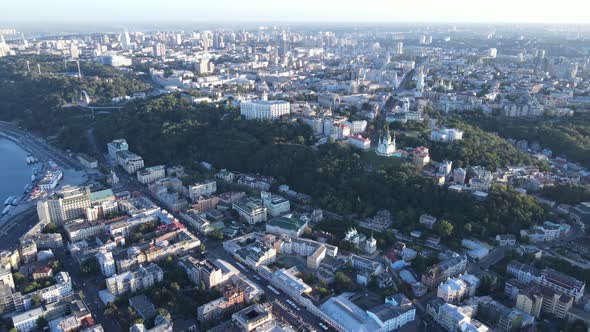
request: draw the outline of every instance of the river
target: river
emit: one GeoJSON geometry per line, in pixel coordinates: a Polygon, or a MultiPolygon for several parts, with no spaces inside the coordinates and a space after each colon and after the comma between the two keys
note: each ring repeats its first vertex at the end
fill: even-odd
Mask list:
{"type": "Polygon", "coordinates": [[[2,209],[4,201],[8,196],[23,194],[25,185],[30,184],[31,182],[31,167],[27,165],[26,161],[27,153],[12,141],[0,136],[0,209],[2,209]]]}

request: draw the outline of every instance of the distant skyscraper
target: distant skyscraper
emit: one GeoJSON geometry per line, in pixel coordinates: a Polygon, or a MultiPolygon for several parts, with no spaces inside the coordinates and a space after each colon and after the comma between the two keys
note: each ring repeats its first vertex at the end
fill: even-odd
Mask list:
{"type": "Polygon", "coordinates": [[[420,68],[417,74],[416,79],[416,91],[420,93],[421,93],[424,91],[425,85],[425,75],[422,68],[420,68]]]}
{"type": "Polygon", "coordinates": [[[70,57],[73,59],[78,59],[80,57],[80,53],[79,49],[76,45],[72,44],[70,46],[70,57]]]}
{"type": "Polygon", "coordinates": [[[122,37],[122,44],[123,48],[127,50],[131,48],[131,39],[129,33],[126,31],[125,31],[122,37]]]}
{"type": "Polygon", "coordinates": [[[396,44],[396,55],[402,55],[403,53],[403,41],[402,43],[401,41],[396,44]]]}
{"type": "Polygon", "coordinates": [[[166,52],[166,48],[164,44],[160,43],[153,45],[153,55],[157,57],[160,57],[165,56],[166,52]]]}
{"type": "Polygon", "coordinates": [[[496,58],[497,54],[497,49],[495,48],[491,48],[490,47],[488,56],[491,58],[496,58]]]}

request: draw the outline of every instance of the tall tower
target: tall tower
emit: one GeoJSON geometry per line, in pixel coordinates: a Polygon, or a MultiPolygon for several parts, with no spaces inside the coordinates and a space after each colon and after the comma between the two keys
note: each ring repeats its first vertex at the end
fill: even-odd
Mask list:
{"type": "Polygon", "coordinates": [[[424,91],[425,85],[425,75],[422,68],[420,68],[417,74],[416,79],[416,90],[418,93],[422,93],[424,91]]]}
{"type": "Polygon", "coordinates": [[[403,41],[402,43],[401,41],[396,44],[396,55],[402,55],[403,53],[403,41]]]}

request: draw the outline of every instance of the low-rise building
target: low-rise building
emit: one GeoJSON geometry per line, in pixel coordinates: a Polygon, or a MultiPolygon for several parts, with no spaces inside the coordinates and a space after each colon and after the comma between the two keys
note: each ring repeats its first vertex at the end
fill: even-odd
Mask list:
{"type": "Polygon", "coordinates": [[[266,231],[270,233],[281,235],[286,235],[294,237],[299,237],[304,231],[307,226],[309,221],[307,217],[303,215],[297,214],[289,214],[287,215],[273,218],[266,223],[266,231]]]}
{"type": "Polygon", "coordinates": [[[252,331],[272,321],[273,317],[271,309],[269,305],[258,304],[254,304],[233,314],[232,319],[242,332],[247,332],[252,331]]]}

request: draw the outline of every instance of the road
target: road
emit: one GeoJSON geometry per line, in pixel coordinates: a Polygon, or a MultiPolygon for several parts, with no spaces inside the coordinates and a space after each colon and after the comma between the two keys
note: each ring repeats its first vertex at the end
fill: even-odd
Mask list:
{"type": "Polygon", "coordinates": [[[79,170],[83,169],[82,165],[76,160],[65,153],[48,144],[42,140],[10,123],[0,121],[0,131],[26,151],[27,151],[44,163],[48,162],[50,160],[54,161],[59,166],[65,169],[70,169],[79,170]]]}
{"type": "Polygon", "coordinates": [[[104,277],[100,274],[86,277],[80,276],[79,268],[75,261],[62,250],[54,250],[56,257],[62,264],[64,271],[69,272],[73,285],[73,289],[81,291],[84,295],[84,301],[90,310],[97,324],[101,324],[105,331],[111,331],[118,332],[123,330],[116,320],[107,317],[103,314],[104,310],[104,306],[98,295],[98,293],[104,283],[104,277]]]}
{"type": "Polygon", "coordinates": [[[2,223],[0,227],[0,237],[3,241],[0,241],[0,250],[14,250],[18,248],[20,238],[24,235],[38,222],[37,211],[35,206],[34,206],[20,213],[11,217],[2,223]]]}

